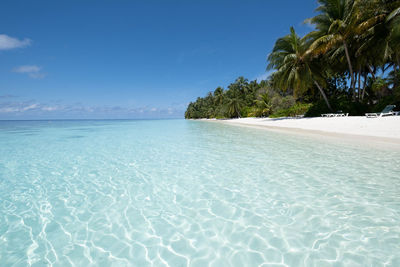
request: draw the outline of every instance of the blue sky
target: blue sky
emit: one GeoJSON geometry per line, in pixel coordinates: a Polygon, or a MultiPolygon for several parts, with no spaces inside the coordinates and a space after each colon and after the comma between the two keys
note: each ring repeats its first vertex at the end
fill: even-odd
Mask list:
{"type": "Polygon", "coordinates": [[[25,119],[146,118],[171,118],[182,117],[187,104],[219,86],[225,87],[240,75],[252,80],[265,76],[266,58],[277,38],[287,34],[292,25],[300,35],[310,31],[310,26],[303,24],[303,20],[312,16],[317,5],[315,0],[296,1],[292,0],[234,1],[194,1],[151,1],[30,1],[2,1],[0,12],[0,107],[0,119],[25,119]]]}

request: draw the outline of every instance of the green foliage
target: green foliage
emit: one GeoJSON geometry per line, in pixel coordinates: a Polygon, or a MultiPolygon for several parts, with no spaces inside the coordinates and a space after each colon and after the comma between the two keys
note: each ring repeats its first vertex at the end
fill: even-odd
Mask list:
{"type": "Polygon", "coordinates": [[[309,109],[312,105],[313,104],[307,103],[297,103],[292,106],[288,108],[278,110],[270,116],[271,118],[286,117],[293,117],[301,115],[304,115],[309,109]]]}
{"type": "Polygon", "coordinates": [[[380,98],[385,95],[385,91],[387,91],[388,84],[384,78],[379,77],[374,81],[373,81],[372,85],[372,89],[375,94],[380,98]]]}
{"type": "MultiPolygon", "coordinates": [[[[371,108],[366,103],[358,102],[351,101],[351,97],[343,96],[331,100],[332,107],[335,112],[341,112],[348,113],[353,116],[362,116],[366,113],[371,111],[371,108]]],[[[314,102],[309,109],[305,114],[306,117],[317,117],[322,115],[320,114],[331,113],[331,112],[326,106],[322,100],[314,102]]]]}
{"type": "Polygon", "coordinates": [[[218,87],[214,92],[189,104],[184,118],[228,118],[248,116],[291,116],[300,115],[306,112],[306,116],[319,116],[323,113],[341,111],[355,115],[361,115],[369,111],[380,111],[386,104],[396,104],[400,109],[400,0],[318,0],[317,15],[305,21],[316,29],[303,37],[297,35],[292,26],[288,34],[278,39],[268,57],[268,70],[274,70],[269,79],[261,82],[249,81],[243,77],[239,77],[225,89],[218,87]]]}
{"type": "Polygon", "coordinates": [[[253,111],[253,107],[249,106],[246,106],[242,108],[240,112],[242,118],[243,117],[254,117],[252,116],[251,115],[253,111]]]}
{"type": "Polygon", "coordinates": [[[295,105],[296,102],[293,96],[287,96],[283,97],[279,95],[275,94],[272,98],[270,104],[271,102],[272,111],[274,112],[279,110],[288,109],[294,105],[295,105]]]}
{"type": "Polygon", "coordinates": [[[239,77],[234,82],[229,85],[227,90],[225,90],[221,87],[216,88],[213,93],[208,93],[206,97],[197,99],[195,103],[190,103],[185,113],[185,118],[228,118],[245,117],[254,112],[255,102],[258,98],[258,93],[261,88],[261,85],[265,85],[265,83],[259,83],[256,81],[249,81],[243,77],[239,77]]]}
{"type": "Polygon", "coordinates": [[[272,106],[270,97],[268,92],[264,92],[264,93],[259,94],[257,98],[254,101],[255,105],[252,110],[249,114],[249,116],[256,117],[264,117],[268,116],[271,112],[272,110],[272,106]]]}
{"type": "Polygon", "coordinates": [[[380,112],[388,105],[395,105],[398,107],[400,107],[400,96],[397,96],[394,98],[390,96],[387,96],[383,98],[382,97],[381,101],[376,104],[371,110],[371,112],[380,112]]]}
{"type": "Polygon", "coordinates": [[[316,117],[321,116],[321,114],[329,113],[331,112],[327,107],[323,101],[319,100],[319,101],[313,103],[312,105],[305,114],[305,117],[316,117]]]}

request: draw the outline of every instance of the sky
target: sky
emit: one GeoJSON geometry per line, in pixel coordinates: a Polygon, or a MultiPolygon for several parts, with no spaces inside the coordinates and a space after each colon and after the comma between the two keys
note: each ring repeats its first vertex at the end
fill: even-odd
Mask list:
{"type": "Polygon", "coordinates": [[[3,0],[0,9],[0,97],[0,119],[135,119],[158,118],[182,118],[188,103],[220,86],[225,88],[239,76],[252,80],[260,80],[268,76],[266,59],[277,39],[289,33],[290,26],[294,26],[299,36],[309,32],[312,27],[303,23],[305,19],[315,15],[316,0],[259,0],[238,1],[234,0],[193,0],[135,1],[111,0],[59,1],[3,0]]]}

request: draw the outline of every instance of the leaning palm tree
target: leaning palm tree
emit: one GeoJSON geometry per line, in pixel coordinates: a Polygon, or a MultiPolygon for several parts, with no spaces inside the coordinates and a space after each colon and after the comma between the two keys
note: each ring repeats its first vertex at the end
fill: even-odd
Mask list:
{"type": "MultiPolygon", "coordinates": [[[[360,83],[361,70],[364,70],[364,85],[366,84],[368,72],[371,73],[373,80],[376,81],[375,71],[378,66],[383,72],[392,67],[395,69],[400,65],[400,0],[356,0],[354,4],[354,16],[357,22],[353,29],[354,35],[356,65],[358,63],[359,75],[359,85],[360,83]]],[[[365,85],[361,97],[363,100],[365,92],[365,85]]]]}
{"type": "Polygon", "coordinates": [[[393,52],[394,69],[399,68],[400,68],[400,1],[394,1],[390,7],[390,13],[386,18],[386,23],[389,24],[390,29],[389,44],[393,52]]]}
{"type": "Polygon", "coordinates": [[[353,12],[357,22],[353,30],[354,34],[354,40],[353,40],[355,55],[354,66],[355,64],[358,73],[359,93],[359,99],[364,99],[365,91],[365,87],[368,77],[367,78],[369,72],[372,76],[373,80],[376,81],[375,71],[377,66],[383,69],[388,68],[395,59],[395,42],[393,42],[392,25],[391,21],[386,19],[394,8],[393,1],[381,0],[357,0],[354,4],[355,7],[353,12]],[[364,76],[364,85],[362,89],[360,89],[361,78],[362,72],[364,76]]]}
{"type": "Polygon", "coordinates": [[[312,24],[315,26],[316,30],[308,34],[309,39],[313,37],[314,41],[310,46],[307,52],[317,56],[325,54],[329,51],[334,50],[333,56],[336,57],[344,50],[345,57],[348,65],[351,83],[351,88],[354,88],[355,84],[355,79],[352,62],[349,49],[349,43],[353,40],[355,26],[357,22],[357,16],[355,15],[357,8],[355,5],[356,0],[318,0],[320,6],[315,10],[320,13],[316,16],[305,21],[312,24]]]}
{"type": "Polygon", "coordinates": [[[290,34],[278,39],[276,42],[272,52],[268,57],[269,64],[267,68],[268,70],[275,69],[277,70],[272,76],[273,81],[276,86],[283,90],[293,89],[295,95],[296,95],[305,91],[312,86],[312,84],[316,85],[330,110],[332,110],[327,97],[318,80],[322,80],[321,75],[316,69],[316,65],[317,61],[313,60],[306,53],[309,43],[307,38],[300,38],[296,33],[293,27],[291,27],[290,34]]]}

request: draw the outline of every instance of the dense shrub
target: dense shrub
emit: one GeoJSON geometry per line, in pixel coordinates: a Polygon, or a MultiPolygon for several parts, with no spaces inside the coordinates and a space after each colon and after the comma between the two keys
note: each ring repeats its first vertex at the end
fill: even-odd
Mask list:
{"type": "Polygon", "coordinates": [[[270,117],[272,118],[283,117],[294,117],[300,115],[304,115],[309,109],[312,105],[312,104],[297,103],[292,106],[288,108],[279,110],[272,114],[271,115],[270,117]]]}
{"type": "MultiPolygon", "coordinates": [[[[339,112],[348,113],[352,116],[362,116],[366,113],[370,111],[370,107],[365,103],[359,102],[355,102],[350,100],[346,97],[338,97],[338,98],[330,100],[333,112],[339,112]]],[[[325,113],[333,113],[328,108],[323,100],[313,103],[305,115],[307,117],[316,117],[320,116],[325,113]]]]}

